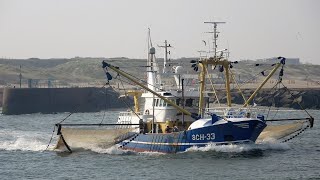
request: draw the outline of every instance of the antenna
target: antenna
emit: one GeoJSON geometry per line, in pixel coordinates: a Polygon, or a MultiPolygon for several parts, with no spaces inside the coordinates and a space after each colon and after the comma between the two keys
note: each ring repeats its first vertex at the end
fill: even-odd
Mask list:
{"type": "Polygon", "coordinates": [[[199,50],[198,52],[200,55],[200,59],[207,58],[207,55],[202,55],[202,53],[207,53],[207,51],[199,50]]]}
{"type": "MultiPolygon", "coordinates": [[[[214,36],[213,40],[214,40],[213,44],[214,54],[214,58],[218,57],[217,56],[217,40],[219,31],[218,33],[217,29],[217,25],[219,24],[223,24],[227,22],[219,22],[215,21],[217,22],[203,22],[206,24],[213,24],[214,26],[213,32],[214,36]]],[[[209,33],[213,33],[211,32],[206,32],[209,33]]]]}

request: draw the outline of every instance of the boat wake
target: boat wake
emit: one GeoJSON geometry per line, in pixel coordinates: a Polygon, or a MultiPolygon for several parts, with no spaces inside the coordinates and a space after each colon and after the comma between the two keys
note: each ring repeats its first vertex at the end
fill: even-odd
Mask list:
{"type": "Polygon", "coordinates": [[[4,130],[0,131],[1,138],[0,139],[0,150],[13,151],[32,151],[39,152],[45,150],[47,146],[48,140],[48,138],[42,134],[35,132],[17,131],[13,131],[4,130]]]}
{"type": "MultiPolygon", "coordinates": [[[[277,151],[281,151],[290,150],[291,148],[288,144],[284,143],[274,142],[266,142],[268,143],[254,144],[244,144],[220,145],[210,144],[204,147],[197,147],[195,146],[190,148],[183,152],[178,153],[180,154],[192,152],[208,152],[229,153],[241,153],[255,151],[259,150],[260,151],[266,151],[270,150],[277,151]]],[[[80,151],[87,150],[101,154],[120,155],[143,155],[152,156],[165,155],[165,153],[155,152],[138,152],[127,150],[120,149],[117,145],[114,145],[114,146],[106,148],[100,147],[93,147],[95,146],[85,148],[77,149],[76,148],[75,152],[80,151]]]]}
{"type": "MultiPolygon", "coordinates": [[[[42,134],[38,132],[28,131],[14,131],[2,130],[0,133],[1,136],[0,141],[0,150],[13,151],[30,151],[39,152],[44,151],[47,147],[49,138],[47,134],[42,134]]],[[[237,153],[248,152],[258,150],[266,151],[267,150],[275,150],[280,151],[287,150],[291,149],[289,145],[285,143],[280,143],[276,141],[267,141],[259,144],[246,144],[220,145],[210,144],[204,147],[192,147],[181,153],[196,152],[206,152],[210,151],[214,152],[231,153],[237,153]]],[[[137,154],[148,155],[163,155],[163,153],[155,152],[144,152],[140,153],[128,150],[119,149],[117,145],[109,146],[96,146],[91,144],[87,144],[79,148],[75,148],[73,152],[86,151],[90,151],[101,154],[120,155],[133,155],[137,154]]],[[[48,149],[49,151],[56,152],[63,152],[68,150],[66,149],[55,149],[55,142],[59,140],[54,138],[48,149]]]]}
{"type": "Polygon", "coordinates": [[[264,142],[266,143],[256,144],[238,144],[224,145],[220,145],[210,144],[204,147],[192,147],[186,150],[186,152],[206,152],[211,151],[215,152],[232,153],[237,153],[248,152],[258,150],[264,151],[271,150],[275,150],[280,151],[287,150],[291,149],[289,145],[285,143],[271,142],[264,142]]]}

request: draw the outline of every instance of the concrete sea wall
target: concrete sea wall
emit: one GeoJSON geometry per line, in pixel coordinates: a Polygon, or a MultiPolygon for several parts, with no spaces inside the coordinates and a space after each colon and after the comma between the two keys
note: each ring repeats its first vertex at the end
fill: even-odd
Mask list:
{"type": "MultiPolygon", "coordinates": [[[[254,99],[254,101],[257,105],[262,106],[270,106],[290,108],[297,109],[301,109],[300,104],[303,108],[308,109],[320,109],[320,89],[295,89],[287,90],[283,88],[281,89],[271,91],[267,89],[263,90],[258,93],[254,99]]],[[[240,93],[233,91],[232,94],[232,102],[236,104],[242,104],[245,102],[244,101],[240,93]]],[[[249,89],[243,91],[244,96],[248,99],[253,92],[253,90],[249,89]]],[[[226,97],[222,97],[221,103],[226,103],[226,97]]]]}
{"type": "Polygon", "coordinates": [[[118,98],[120,95],[111,89],[97,88],[5,88],[3,92],[3,100],[2,113],[7,115],[14,114],[46,113],[65,112],[92,112],[99,111],[105,109],[118,108],[122,108],[126,107],[124,103],[118,98]]]}
{"type": "MultiPolygon", "coordinates": [[[[7,115],[14,114],[46,113],[65,112],[92,112],[115,108],[127,108],[125,104],[118,98],[119,94],[111,89],[92,88],[10,88],[0,89],[0,106],[2,102],[2,113],[7,115]],[[1,97],[3,93],[3,98],[1,97]]],[[[298,102],[305,108],[310,109],[320,109],[320,89],[294,89],[289,92],[284,89],[279,89],[276,91],[271,92],[268,90],[261,90],[254,99],[254,102],[260,106],[273,106],[300,109],[298,102]]],[[[232,103],[237,104],[243,104],[244,102],[241,94],[236,91],[232,91],[232,103]]],[[[254,90],[248,89],[243,91],[246,98],[248,98],[254,90]]],[[[226,103],[226,97],[219,97],[221,103],[226,103]]],[[[134,102],[130,99],[125,99],[131,106],[134,102]]],[[[213,94],[211,98],[215,99],[213,94]]],[[[222,94],[220,91],[218,94],[222,94]]]]}

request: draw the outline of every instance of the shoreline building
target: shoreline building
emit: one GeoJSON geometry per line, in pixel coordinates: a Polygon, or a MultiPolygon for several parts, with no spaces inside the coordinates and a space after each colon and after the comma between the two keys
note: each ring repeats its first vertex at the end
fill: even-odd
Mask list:
{"type": "MultiPolygon", "coordinates": [[[[254,61],[257,62],[265,64],[273,64],[279,62],[278,58],[276,57],[271,57],[273,58],[270,58],[258,59],[254,61]]],[[[286,64],[291,65],[297,65],[301,64],[300,61],[300,59],[298,58],[286,58],[286,64]]]]}

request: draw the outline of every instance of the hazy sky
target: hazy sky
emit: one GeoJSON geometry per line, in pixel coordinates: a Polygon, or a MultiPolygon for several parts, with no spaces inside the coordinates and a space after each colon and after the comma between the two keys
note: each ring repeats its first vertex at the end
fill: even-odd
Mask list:
{"type": "MultiPolygon", "coordinates": [[[[95,0],[0,0],[0,57],[19,58],[28,58],[32,57],[45,58],[55,58],[64,57],[69,58],[77,56],[86,57],[117,57],[121,56],[133,58],[146,58],[147,44],[147,30],[150,26],[153,45],[161,45],[164,40],[168,40],[173,47],[171,58],[188,57],[195,57],[199,55],[198,50],[207,50],[202,40],[208,40],[209,36],[203,32],[212,30],[210,26],[203,23],[205,21],[224,21],[228,22],[219,28],[221,33],[219,43],[221,48],[230,48],[230,60],[263,58],[276,56],[299,57],[301,61],[320,64],[320,1],[316,0],[220,0],[95,0]]],[[[162,58],[163,54],[161,49],[157,48],[157,56],[162,58]]]]}

